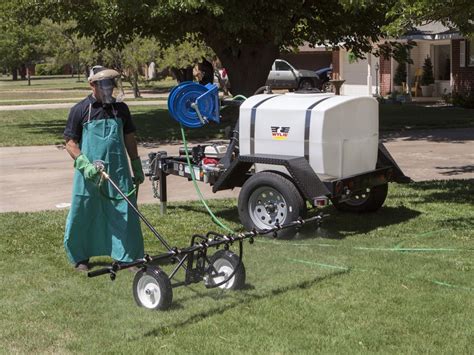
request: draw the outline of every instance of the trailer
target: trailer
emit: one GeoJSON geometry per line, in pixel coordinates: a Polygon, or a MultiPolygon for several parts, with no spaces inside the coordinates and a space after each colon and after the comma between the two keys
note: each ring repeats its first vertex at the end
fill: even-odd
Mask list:
{"type": "MultiPolygon", "coordinates": [[[[389,182],[406,183],[411,181],[401,170],[384,145],[379,141],[378,122],[378,103],[374,98],[337,95],[310,91],[280,94],[267,93],[255,95],[245,100],[220,100],[219,107],[232,105],[239,106],[239,117],[227,145],[207,144],[181,148],[177,156],[170,156],[164,151],[152,152],[143,163],[145,172],[152,183],[154,196],[160,200],[164,213],[168,196],[167,185],[167,175],[173,175],[210,184],[214,193],[228,189],[241,188],[238,199],[238,213],[242,224],[248,230],[265,230],[306,217],[308,205],[317,209],[332,203],[337,210],[360,213],[373,212],[381,208],[387,196],[389,182]]],[[[173,113],[173,101],[179,96],[179,107],[187,107],[188,112],[194,112],[203,125],[216,110],[215,104],[206,117],[198,108],[204,106],[199,102],[207,93],[192,97],[171,92],[169,104],[171,116],[181,122],[182,111],[179,115],[173,113]]],[[[279,238],[291,238],[296,232],[289,228],[279,234],[279,238]]]]}

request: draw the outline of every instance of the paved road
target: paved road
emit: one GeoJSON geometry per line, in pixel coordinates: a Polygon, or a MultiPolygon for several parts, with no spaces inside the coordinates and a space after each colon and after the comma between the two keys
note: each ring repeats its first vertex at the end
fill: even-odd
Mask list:
{"type": "MultiPolygon", "coordinates": [[[[47,146],[35,146],[33,147],[10,147],[0,148],[0,212],[16,211],[21,212],[57,209],[67,207],[70,199],[73,172],[72,161],[63,147],[47,146]]],[[[405,173],[416,181],[436,179],[474,179],[474,129],[453,129],[451,130],[420,131],[403,134],[385,135],[384,140],[387,147],[405,173]]],[[[197,199],[193,184],[182,178],[170,176],[168,182],[168,197],[170,201],[181,201],[197,199]]],[[[213,194],[208,185],[200,183],[204,197],[209,198],[238,197],[238,189],[213,194]]],[[[158,147],[139,147],[139,153],[144,159],[150,151],[166,150],[170,154],[177,154],[180,145],[163,145],[158,147]]],[[[151,185],[147,180],[140,188],[139,203],[151,203],[158,201],[153,198],[151,185]]]]}

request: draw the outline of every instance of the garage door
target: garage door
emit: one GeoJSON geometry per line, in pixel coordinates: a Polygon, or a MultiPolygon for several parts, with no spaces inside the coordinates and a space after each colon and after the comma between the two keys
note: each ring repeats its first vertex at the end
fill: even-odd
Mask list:
{"type": "MultiPolygon", "coordinates": [[[[354,63],[349,63],[348,54],[346,51],[341,51],[342,61],[341,75],[345,82],[342,87],[342,94],[347,95],[368,95],[367,82],[367,77],[368,63],[367,59],[360,59],[354,63]]],[[[377,57],[372,56],[372,94],[375,93],[376,76],[375,69],[375,63],[379,62],[377,57]]]]}

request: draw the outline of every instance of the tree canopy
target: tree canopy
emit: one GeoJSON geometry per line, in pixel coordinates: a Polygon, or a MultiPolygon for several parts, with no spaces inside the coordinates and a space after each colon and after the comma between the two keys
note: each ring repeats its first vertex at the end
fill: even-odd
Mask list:
{"type": "MultiPolygon", "coordinates": [[[[75,20],[80,34],[90,36],[99,47],[124,47],[137,37],[153,37],[165,47],[181,41],[191,35],[204,42],[217,54],[228,73],[234,94],[248,95],[265,82],[271,64],[281,50],[294,48],[306,42],[313,45],[343,46],[359,57],[373,49],[373,43],[394,33],[399,33],[420,21],[439,20],[467,31],[472,30],[472,0],[389,0],[385,1],[363,0],[339,0],[331,1],[309,0],[270,0],[248,1],[226,0],[133,0],[77,0],[22,0],[18,6],[17,15],[30,21],[47,17],[55,21],[75,20]],[[452,15],[452,7],[461,9],[459,14],[452,15]]],[[[390,51],[392,46],[382,46],[383,51],[390,51]]]]}

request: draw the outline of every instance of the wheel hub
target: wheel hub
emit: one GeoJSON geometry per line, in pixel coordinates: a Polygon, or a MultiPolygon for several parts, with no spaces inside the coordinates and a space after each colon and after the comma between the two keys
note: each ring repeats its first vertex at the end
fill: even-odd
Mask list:
{"type": "Polygon", "coordinates": [[[260,229],[266,229],[274,227],[277,224],[283,224],[288,214],[288,207],[286,201],[281,193],[272,187],[264,186],[256,189],[251,195],[249,199],[249,214],[255,226],[260,229]]]}

